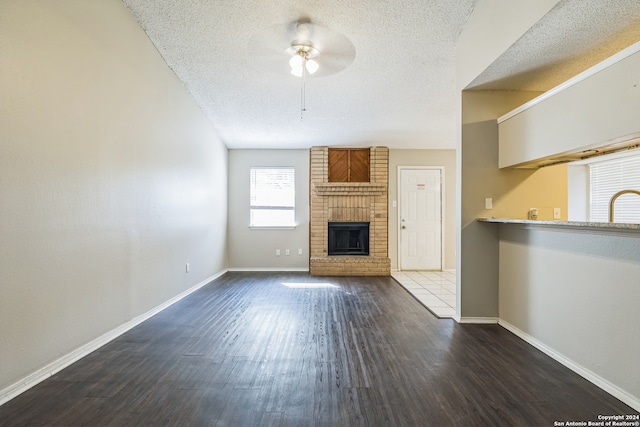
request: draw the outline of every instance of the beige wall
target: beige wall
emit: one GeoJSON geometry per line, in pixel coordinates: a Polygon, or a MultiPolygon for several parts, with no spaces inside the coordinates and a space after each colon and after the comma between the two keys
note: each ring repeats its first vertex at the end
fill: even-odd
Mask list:
{"type": "Polygon", "coordinates": [[[308,270],[309,266],[309,150],[229,150],[229,208],[228,228],[229,242],[228,249],[229,265],[230,269],[285,270],[308,270]],[[251,166],[294,166],[296,185],[295,189],[296,201],[295,213],[296,229],[249,229],[249,187],[250,171],[251,166]],[[281,256],[275,256],[276,248],[281,250],[281,256]],[[290,249],[290,256],[285,255],[285,249],[290,249]],[[298,255],[298,249],[302,249],[302,255],[298,255]]]}
{"type": "Polygon", "coordinates": [[[398,208],[393,206],[393,201],[398,201],[398,166],[444,166],[444,175],[443,208],[444,214],[443,241],[444,269],[454,269],[456,249],[455,242],[456,213],[455,192],[456,185],[455,150],[389,150],[389,254],[392,269],[398,269],[398,208]]]}
{"type": "Polygon", "coordinates": [[[463,109],[462,146],[460,153],[462,165],[461,174],[461,230],[458,305],[458,315],[462,318],[498,318],[498,271],[499,261],[497,228],[476,222],[477,217],[505,217],[526,218],[528,209],[533,206],[539,209],[539,219],[553,219],[553,207],[560,207],[566,218],[567,206],[567,185],[566,166],[551,167],[535,170],[498,170],[498,127],[496,118],[523,103],[536,93],[500,92],[482,92],[468,91],[463,93],[463,109]],[[484,198],[493,198],[493,210],[484,210],[484,198]]]}
{"type": "Polygon", "coordinates": [[[469,133],[473,126],[489,126],[492,133],[496,125],[496,114],[507,112],[517,106],[521,105],[539,94],[539,92],[464,91],[463,96],[463,126],[467,124],[466,143],[467,152],[479,150],[466,158],[469,168],[479,169],[473,174],[483,174],[466,182],[465,191],[473,204],[465,217],[464,225],[478,217],[497,217],[527,219],[529,208],[538,208],[539,220],[553,220],[553,208],[560,208],[562,221],[567,219],[568,203],[567,165],[563,164],[534,170],[503,169],[497,171],[487,166],[494,166],[500,146],[494,147],[492,142],[486,147],[482,146],[481,138],[476,138],[473,133],[469,133]],[[484,198],[493,198],[493,210],[484,210],[484,198]]]}
{"type": "Polygon", "coordinates": [[[0,71],[0,252],[0,391],[88,342],[142,314],[225,269],[227,198],[227,151],[193,99],[170,70],[121,2],[104,0],[62,1],[0,1],[0,71]],[[190,262],[191,272],[185,273],[185,263],[190,262]]]}

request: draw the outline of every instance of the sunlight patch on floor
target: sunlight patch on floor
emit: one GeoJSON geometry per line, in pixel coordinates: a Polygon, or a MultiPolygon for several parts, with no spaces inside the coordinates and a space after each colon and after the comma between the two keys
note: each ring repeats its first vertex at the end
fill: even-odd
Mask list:
{"type": "Polygon", "coordinates": [[[302,288],[311,289],[332,288],[339,288],[339,286],[330,283],[322,282],[282,282],[281,284],[289,288],[302,288]]]}

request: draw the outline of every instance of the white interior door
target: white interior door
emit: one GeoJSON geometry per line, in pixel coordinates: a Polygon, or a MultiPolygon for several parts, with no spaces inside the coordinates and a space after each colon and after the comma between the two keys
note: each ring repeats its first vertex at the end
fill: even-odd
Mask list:
{"type": "Polygon", "coordinates": [[[400,192],[400,208],[399,212],[400,228],[400,270],[442,270],[442,224],[441,169],[418,169],[400,168],[399,172],[400,192]]]}

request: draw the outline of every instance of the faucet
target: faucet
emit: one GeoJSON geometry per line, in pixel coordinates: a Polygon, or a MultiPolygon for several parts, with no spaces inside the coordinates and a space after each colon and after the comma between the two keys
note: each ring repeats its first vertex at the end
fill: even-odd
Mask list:
{"type": "Polygon", "coordinates": [[[610,200],[609,205],[609,223],[613,223],[614,221],[614,204],[617,198],[622,195],[625,194],[636,194],[640,196],[640,191],[636,190],[629,189],[627,190],[623,190],[618,192],[614,194],[610,200]]]}

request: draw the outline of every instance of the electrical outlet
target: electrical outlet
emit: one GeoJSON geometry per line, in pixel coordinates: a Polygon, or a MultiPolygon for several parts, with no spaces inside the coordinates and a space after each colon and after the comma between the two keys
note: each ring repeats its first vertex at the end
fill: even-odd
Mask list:
{"type": "Polygon", "coordinates": [[[304,249],[300,248],[298,250],[298,255],[303,255],[303,250],[304,249]]]}
{"type": "Polygon", "coordinates": [[[553,214],[553,218],[556,219],[560,219],[561,217],[561,209],[559,208],[554,208],[553,214]]]}
{"type": "Polygon", "coordinates": [[[190,264],[188,263],[186,263],[185,268],[185,272],[188,273],[190,272],[190,264]]]}
{"type": "Polygon", "coordinates": [[[281,252],[280,254],[280,249],[276,249],[275,252],[276,256],[280,256],[281,252]]]}
{"type": "Polygon", "coordinates": [[[493,208],[492,203],[492,198],[485,198],[485,209],[488,210],[489,210],[493,208]]]}
{"type": "Polygon", "coordinates": [[[285,249],[285,254],[286,256],[290,256],[290,249],[285,249]]]}

